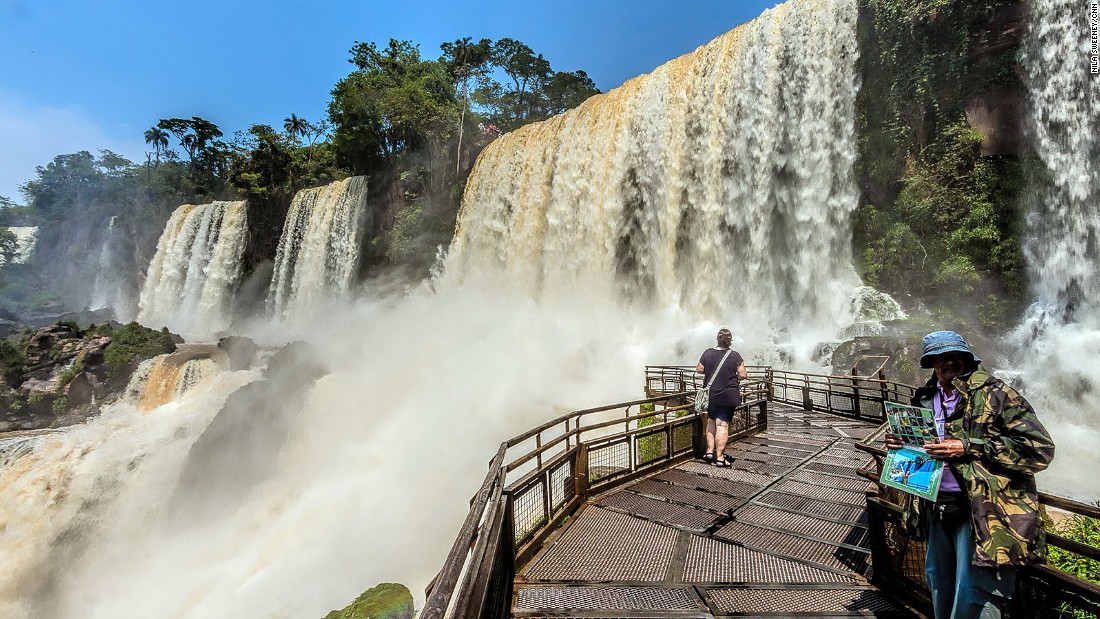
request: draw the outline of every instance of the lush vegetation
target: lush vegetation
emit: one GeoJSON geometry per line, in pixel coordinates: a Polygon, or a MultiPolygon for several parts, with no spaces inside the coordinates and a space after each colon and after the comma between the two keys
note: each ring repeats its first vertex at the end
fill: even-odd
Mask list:
{"type": "Polygon", "coordinates": [[[245,257],[246,271],[273,256],[291,198],[298,190],[352,175],[368,175],[375,228],[364,241],[365,269],[381,265],[410,267],[423,274],[435,258],[436,247],[450,241],[465,179],[480,149],[501,133],[571,108],[598,91],[583,71],[555,72],[543,56],[515,39],[473,41],[468,37],[441,45],[438,58],[427,58],[412,42],[391,40],[386,44],[355,42],[348,54],[354,70],[334,85],[324,118],[312,121],[291,112],[279,127],[258,123],[228,138],[214,122],[200,117],[160,119],[143,134],[149,148],[144,162],[135,163],[107,150],[59,155],[22,186],[25,205],[0,196],[0,260],[5,263],[0,284],[0,308],[19,314],[77,309],[90,298],[97,268],[95,260],[111,218],[119,232],[112,240],[124,260],[116,266],[134,278],[150,260],[165,220],[178,205],[222,199],[248,199],[251,234],[245,257]],[[39,226],[38,252],[30,265],[15,265],[2,258],[14,253],[15,239],[4,226],[39,226]]]}
{"type": "Polygon", "coordinates": [[[413,600],[410,592],[404,585],[393,583],[383,583],[368,590],[362,594],[346,608],[330,612],[324,619],[412,619],[414,612],[413,600]]]}
{"type": "Polygon", "coordinates": [[[116,378],[128,375],[138,361],[175,351],[176,346],[172,336],[166,329],[159,332],[143,327],[134,321],[113,331],[112,340],[104,352],[104,362],[107,378],[116,378]]]}
{"type": "Polygon", "coordinates": [[[576,105],[598,91],[584,72],[554,72],[546,59],[515,39],[473,41],[468,37],[441,45],[442,55],[435,60],[423,57],[419,49],[408,41],[390,40],[387,46],[358,42],[351,48],[349,61],[356,69],[335,85],[327,111],[333,127],[331,145],[337,165],[353,173],[369,175],[380,220],[394,222],[391,230],[378,231],[366,240],[367,267],[381,263],[415,268],[423,274],[434,259],[436,247],[450,242],[466,177],[478,152],[504,131],[545,118],[576,105]]]}
{"type": "MultiPolygon", "coordinates": [[[[1048,529],[1068,539],[1085,544],[1094,548],[1100,548],[1100,520],[1086,516],[1076,514],[1056,524],[1048,515],[1043,518],[1048,529]]],[[[1072,552],[1048,544],[1048,563],[1053,567],[1096,584],[1100,584],[1100,562],[1088,558],[1072,552]]],[[[1094,614],[1083,609],[1073,608],[1068,604],[1062,604],[1059,616],[1081,619],[1094,618],[1094,614]]]]}
{"type": "MultiPolygon", "coordinates": [[[[1100,562],[1079,555],[1050,545],[1048,561],[1052,566],[1094,583],[1100,584],[1100,562]]],[[[1071,540],[1083,543],[1096,548],[1100,548],[1100,520],[1081,515],[1074,515],[1059,523],[1052,526],[1054,532],[1071,540]]],[[[1053,523],[1048,522],[1048,527],[1053,523]]]]}
{"type": "Polygon", "coordinates": [[[21,347],[17,343],[4,339],[0,339],[0,382],[6,382],[11,383],[16,381],[22,374],[25,368],[26,358],[21,347]]]}
{"type": "Polygon", "coordinates": [[[942,0],[864,0],[865,16],[860,22],[863,85],[857,101],[860,141],[859,175],[864,197],[857,216],[854,239],[864,280],[889,292],[928,300],[940,318],[960,320],[991,329],[1006,328],[1022,306],[1025,283],[1019,232],[1022,161],[1016,154],[983,154],[983,136],[969,124],[965,108],[975,97],[1000,89],[1021,91],[1012,46],[998,48],[985,39],[997,30],[991,26],[996,14],[1015,2],[1000,0],[961,3],[942,0]]]}

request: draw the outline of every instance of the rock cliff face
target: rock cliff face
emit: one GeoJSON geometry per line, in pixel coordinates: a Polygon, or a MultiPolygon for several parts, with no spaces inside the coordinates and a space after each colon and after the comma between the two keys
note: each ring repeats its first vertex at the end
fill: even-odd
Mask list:
{"type": "MultiPolygon", "coordinates": [[[[966,102],[966,119],[971,126],[983,135],[981,155],[1017,155],[1023,152],[1025,141],[1022,134],[1024,97],[1021,89],[996,87],[972,95],[966,102]]],[[[972,78],[981,81],[983,75],[1015,71],[1014,60],[1023,42],[1027,15],[1023,1],[997,7],[987,22],[977,24],[977,39],[970,59],[972,78]]]]}
{"type": "Polygon", "coordinates": [[[36,429],[77,423],[98,412],[99,406],[116,398],[125,387],[130,374],[145,359],[175,351],[175,339],[170,333],[151,330],[134,323],[125,326],[111,324],[93,325],[83,330],[74,322],[63,322],[27,331],[20,337],[0,341],[0,431],[36,429]]]}

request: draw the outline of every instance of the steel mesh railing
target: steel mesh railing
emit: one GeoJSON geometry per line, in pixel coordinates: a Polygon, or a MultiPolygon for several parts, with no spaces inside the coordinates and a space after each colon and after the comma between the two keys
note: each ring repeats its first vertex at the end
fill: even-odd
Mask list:
{"type": "Polygon", "coordinates": [[[794,405],[810,410],[874,421],[883,421],[883,401],[909,402],[914,392],[914,387],[878,378],[851,376],[819,375],[775,370],[771,370],[773,401],[794,405]]]}
{"type": "MultiPolygon", "coordinates": [[[[691,456],[702,434],[703,416],[691,411],[691,401],[702,377],[688,366],[651,366],[646,368],[646,399],[568,413],[501,444],[444,566],[430,586],[421,619],[455,617],[508,618],[515,567],[530,557],[553,530],[587,498],[691,456]]],[[[750,365],[749,378],[742,385],[744,403],[730,424],[731,441],[767,428],[767,401],[777,401],[817,411],[870,420],[882,420],[882,401],[909,402],[915,388],[875,378],[803,374],[750,365]]],[[[897,491],[880,487],[879,494],[867,498],[869,532],[876,585],[917,607],[928,607],[923,567],[924,546],[901,531],[897,491]]],[[[1100,586],[1051,568],[1042,565],[1022,571],[1012,617],[1095,616],[1100,610],[1100,586]]],[[[1042,494],[1043,504],[1100,519],[1100,508],[1042,494]]],[[[876,480],[882,457],[878,434],[873,434],[858,447],[877,456],[861,475],[876,480]]],[[[1093,560],[1100,560],[1100,550],[1051,535],[1050,543],[1093,560]]]]}

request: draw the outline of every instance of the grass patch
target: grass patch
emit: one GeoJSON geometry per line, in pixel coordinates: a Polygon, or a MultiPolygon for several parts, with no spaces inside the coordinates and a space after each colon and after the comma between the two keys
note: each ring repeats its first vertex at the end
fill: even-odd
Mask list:
{"type": "Polygon", "coordinates": [[[411,619],[414,615],[414,607],[411,592],[403,585],[395,583],[382,583],[368,590],[362,594],[346,608],[330,612],[324,619],[411,619]]]}
{"type": "Polygon", "coordinates": [[[112,340],[104,352],[105,371],[108,378],[115,378],[129,372],[134,363],[162,354],[174,352],[177,348],[168,330],[156,331],[142,326],[134,321],[114,331],[112,340]]]}

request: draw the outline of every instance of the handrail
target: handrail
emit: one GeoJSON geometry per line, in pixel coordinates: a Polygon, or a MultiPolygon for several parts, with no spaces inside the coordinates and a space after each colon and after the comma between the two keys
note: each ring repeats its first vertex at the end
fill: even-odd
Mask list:
{"type": "Polygon", "coordinates": [[[474,546],[478,537],[478,526],[489,504],[490,494],[495,482],[502,482],[499,478],[500,469],[506,453],[506,445],[502,444],[489,465],[489,472],[474,498],[472,506],[454,543],[442,570],[435,580],[434,585],[426,600],[425,605],[420,615],[421,619],[443,619],[465,565],[465,560],[459,562],[458,558],[464,558],[474,546]]]}
{"type": "MultiPolygon", "coordinates": [[[[580,437],[583,433],[603,428],[648,418],[669,413],[688,410],[692,408],[691,403],[670,408],[641,413],[632,416],[628,415],[623,418],[605,421],[582,427],[575,428],[553,439],[530,452],[508,463],[505,467],[507,471],[511,471],[528,462],[553,447],[571,438],[580,437]]],[[[685,397],[693,394],[687,392],[670,397],[685,397]]],[[[654,398],[658,400],[666,400],[670,398],[654,398]]],[[[533,438],[533,434],[525,438],[533,438]]]]}
{"type": "MultiPolygon", "coordinates": [[[[499,519],[500,515],[509,509],[510,497],[504,493],[505,475],[525,463],[537,458],[553,447],[574,438],[579,438],[585,433],[619,424],[687,410],[691,405],[675,405],[624,417],[581,426],[580,419],[587,415],[649,404],[657,404],[685,399],[694,393],[676,393],[574,411],[561,416],[503,442],[494,458],[490,461],[488,473],[471,503],[471,509],[449,553],[443,568],[430,585],[421,619],[441,619],[449,617],[457,598],[469,597],[469,593],[459,593],[469,588],[470,578],[461,576],[479,557],[483,559],[491,554],[492,549],[484,547],[491,535],[481,534],[483,527],[499,519]],[[508,450],[532,438],[537,439],[537,446],[532,450],[506,463],[508,450]],[[576,426],[542,444],[541,434],[564,423],[576,421],[576,426]]],[[[559,463],[565,454],[560,454],[526,476],[545,474],[547,469],[559,463]]],[[[646,431],[662,427],[663,423],[640,428],[646,431]]]]}
{"type": "MultiPolygon", "coordinates": [[[[555,528],[591,496],[690,456],[702,431],[701,416],[692,410],[694,388],[702,378],[689,366],[646,366],[646,398],[569,412],[501,443],[439,575],[430,583],[421,619],[448,619],[456,617],[503,618],[509,616],[512,582],[517,559],[529,558],[555,528]],[[584,423],[584,416],[623,409],[621,417],[584,423]],[[537,466],[509,484],[507,475],[534,460],[537,466]],[[535,445],[509,460],[508,452],[533,439],[535,445]],[[585,436],[622,423],[624,431],[585,436]],[[629,461],[613,463],[606,456],[625,453],[629,461]],[[630,408],[649,404],[655,408],[631,414],[630,408]],[[664,417],[646,426],[642,421],[664,417]]],[[[771,399],[837,414],[879,420],[883,400],[901,400],[916,388],[879,378],[799,373],[751,365],[750,378],[741,384],[745,402],[738,410],[740,437],[766,428],[766,405],[771,399]],[[798,399],[792,398],[789,389],[797,389],[798,399]]],[[[923,596],[923,576],[911,568],[918,545],[890,546],[884,537],[897,534],[902,508],[892,500],[897,492],[880,485],[867,499],[875,577],[882,588],[919,605],[928,604],[923,596]],[[903,547],[906,557],[894,556],[903,547]]],[[[1040,566],[1021,574],[1039,606],[1065,604],[1073,608],[1100,609],[1100,586],[1052,568],[1040,566]]],[[[886,451],[879,445],[881,429],[855,446],[874,457],[858,474],[876,483],[886,451]]],[[[1100,518],[1100,507],[1040,492],[1041,503],[1084,516],[1100,518]]],[[[1056,535],[1047,536],[1053,546],[1096,560],[1100,550],[1056,535]]],[[[1017,616],[1028,616],[1026,608],[1017,616]]]]}
{"type": "Polygon", "coordinates": [[[577,419],[585,415],[609,411],[632,406],[663,401],[667,400],[673,397],[681,397],[694,394],[685,392],[669,395],[665,395],[609,405],[574,411],[563,415],[505,441],[509,448],[514,446],[534,436],[539,433],[564,422],[568,420],[577,419]]]}

